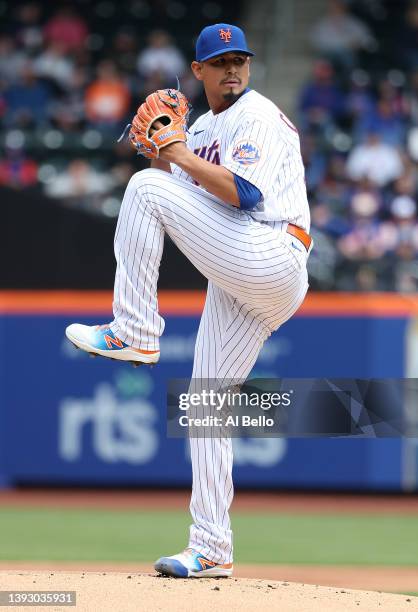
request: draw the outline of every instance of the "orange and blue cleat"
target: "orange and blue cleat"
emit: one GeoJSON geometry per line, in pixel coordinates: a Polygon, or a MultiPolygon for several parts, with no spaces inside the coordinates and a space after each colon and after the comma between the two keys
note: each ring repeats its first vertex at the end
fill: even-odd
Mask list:
{"type": "Polygon", "coordinates": [[[89,326],[81,324],[70,324],[65,331],[67,337],[76,347],[85,351],[94,356],[101,356],[116,360],[131,362],[135,366],[143,364],[151,365],[158,362],[160,355],[159,351],[151,351],[139,349],[130,346],[125,343],[116,336],[114,334],[108,325],[89,326]]]}
{"type": "Polygon", "coordinates": [[[155,570],[159,573],[166,576],[181,578],[188,578],[192,577],[201,578],[205,577],[209,578],[222,577],[228,577],[232,575],[233,571],[233,563],[222,564],[218,564],[208,559],[200,553],[191,548],[187,548],[181,553],[168,557],[163,557],[157,560],[154,565],[155,570]]]}

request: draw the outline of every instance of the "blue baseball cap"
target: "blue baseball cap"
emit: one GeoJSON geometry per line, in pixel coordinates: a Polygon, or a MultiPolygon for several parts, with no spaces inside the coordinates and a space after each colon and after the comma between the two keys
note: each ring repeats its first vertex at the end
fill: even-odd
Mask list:
{"type": "Polygon", "coordinates": [[[204,28],[201,32],[196,42],[196,61],[202,62],[227,52],[241,52],[251,56],[256,55],[251,51],[248,48],[244,32],[239,27],[232,25],[223,23],[219,23],[204,28]]]}

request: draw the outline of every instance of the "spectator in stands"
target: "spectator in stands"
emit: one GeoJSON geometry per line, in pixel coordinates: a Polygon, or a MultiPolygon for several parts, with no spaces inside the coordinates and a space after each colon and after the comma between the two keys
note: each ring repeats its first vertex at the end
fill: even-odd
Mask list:
{"type": "Polygon", "coordinates": [[[43,43],[43,35],[41,26],[42,8],[40,2],[30,1],[17,6],[16,9],[16,20],[13,26],[14,39],[31,55],[37,52],[41,47],[43,43]]]}
{"type": "Polygon", "coordinates": [[[75,159],[69,163],[66,170],[61,173],[51,182],[46,184],[45,190],[48,196],[58,198],[69,199],[75,204],[86,196],[90,196],[96,194],[104,194],[109,192],[115,185],[115,181],[109,173],[105,172],[100,172],[92,168],[88,161],[81,159],[75,159]]]}
{"type": "Polygon", "coordinates": [[[379,134],[382,142],[396,147],[404,144],[406,136],[406,124],[401,115],[396,111],[394,106],[389,99],[380,98],[377,102],[375,106],[366,113],[360,116],[354,128],[355,137],[357,141],[365,141],[366,135],[371,132],[379,134]]]}
{"type": "Polygon", "coordinates": [[[332,154],[328,161],[328,166],[324,178],[317,188],[314,197],[316,201],[322,208],[316,214],[322,213],[322,220],[324,211],[328,211],[329,218],[326,225],[322,224],[322,228],[329,232],[332,236],[337,237],[344,233],[348,228],[346,216],[349,204],[350,194],[350,187],[346,176],[345,167],[345,158],[339,154],[332,154]]]}
{"type": "Polygon", "coordinates": [[[402,195],[394,198],[390,206],[391,219],[382,223],[379,229],[379,240],[385,252],[391,252],[402,257],[407,253],[411,252],[414,258],[418,253],[418,227],[416,203],[410,196],[402,195]]]}
{"type": "Polygon", "coordinates": [[[400,43],[397,47],[398,53],[405,69],[415,71],[418,67],[418,1],[416,0],[411,2],[409,7],[405,14],[405,18],[403,26],[398,34],[397,38],[400,43]]]}
{"type": "Polygon", "coordinates": [[[6,90],[4,96],[6,104],[5,124],[8,126],[14,126],[27,127],[46,123],[48,119],[49,106],[51,102],[51,93],[49,87],[38,79],[35,73],[31,62],[27,61],[24,65],[20,73],[18,82],[13,85],[6,90]]]}
{"type": "Polygon", "coordinates": [[[409,195],[417,201],[418,193],[418,166],[408,155],[406,151],[402,151],[402,156],[404,171],[401,177],[394,184],[394,188],[395,194],[404,195],[409,195]]]}
{"type": "Polygon", "coordinates": [[[391,219],[381,225],[379,233],[379,239],[383,247],[388,254],[393,271],[393,277],[392,286],[399,291],[406,292],[418,291],[418,228],[416,204],[412,198],[404,195],[396,197],[390,205],[391,219]]]}
{"type": "Polygon", "coordinates": [[[349,14],[347,2],[343,0],[329,0],[328,9],[328,14],[317,22],[314,26],[311,33],[311,41],[316,51],[340,67],[351,68],[356,64],[358,51],[363,50],[374,50],[376,47],[376,41],[366,24],[354,16],[349,14]]]}
{"type": "Polygon", "coordinates": [[[26,157],[24,153],[21,149],[17,149],[7,148],[5,152],[5,157],[0,159],[0,185],[10,187],[16,189],[21,189],[30,187],[36,185],[37,181],[37,173],[38,167],[35,161],[26,157]]]}
{"type": "Polygon", "coordinates": [[[377,260],[384,254],[384,250],[378,238],[379,234],[379,226],[378,213],[380,204],[378,194],[374,191],[366,188],[355,193],[351,201],[351,229],[337,242],[340,253],[346,258],[353,260],[377,260]]]}
{"type": "Polygon", "coordinates": [[[363,116],[369,113],[371,113],[374,107],[374,97],[371,90],[370,83],[370,77],[364,70],[354,69],[351,74],[346,95],[346,106],[345,110],[347,117],[350,121],[351,126],[363,116]]]}
{"type": "Polygon", "coordinates": [[[409,75],[408,88],[406,94],[406,103],[408,111],[409,116],[411,121],[414,125],[418,125],[418,68],[409,75]]]}
{"type": "Polygon", "coordinates": [[[408,112],[407,98],[400,84],[396,85],[388,78],[383,78],[378,83],[378,98],[387,101],[390,105],[392,110],[400,116],[405,117],[408,112]]]}
{"type": "Polygon", "coordinates": [[[126,119],[130,106],[130,91],[124,80],[118,72],[114,63],[110,60],[102,60],[97,67],[97,78],[87,89],[85,97],[85,108],[86,116],[89,122],[100,129],[109,130],[119,130],[126,119]]]}
{"type": "Polygon", "coordinates": [[[308,192],[312,193],[316,189],[323,179],[327,168],[327,156],[320,148],[314,134],[306,133],[301,140],[301,149],[303,161],[305,169],[305,178],[308,192]]]}
{"type": "Polygon", "coordinates": [[[369,264],[361,264],[358,268],[355,275],[355,289],[359,291],[365,292],[369,292],[376,291],[382,288],[378,286],[379,282],[376,267],[369,264]]]}
{"type": "Polygon", "coordinates": [[[67,52],[72,52],[77,51],[80,47],[84,47],[88,34],[88,29],[85,21],[74,9],[71,5],[64,5],[58,9],[51,19],[46,24],[44,28],[44,38],[47,43],[61,43],[67,52]]]}
{"type": "Polygon", "coordinates": [[[129,27],[122,27],[115,34],[112,47],[114,60],[119,70],[128,74],[135,74],[136,72],[137,57],[138,51],[137,37],[134,30],[129,27]]]}
{"type": "Polygon", "coordinates": [[[333,124],[340,118],[344,111],[345,105],[344,95],[335,80],[333,66],[328,62],[320,60],[313,65],[313,78],[303,89],[299,101],[299,111],[301,115],[301,123],[303,128],[307,130],[326,127],[333,124]]]}
{"type": "Polygon", "coordinates": [[[385,209],[389,213],[393,200],[399,196],[406,196],[416,201],[418,194],[418,171],[416,166],[404,152],[401,155],[404,169],[402,175],[392,183],[389,187],[384,189],[385,209]]]}
{"type": "Polygon", "coordinates": [[[181,52],[174,45],[168,33],[161,30],[154,30],[149,37],[148,46],[139,54],[137,62],[137,68],[139,73],[145,80],[145,84],[144,89],[146,93],[159,88],[170,87],[176,87],[176,77],[181,78],[186,69],[186,62],[181,52]]]}
{"type": "Polygon", "coordinates": [[[396,261],[394,268],[394,279],[389,289],[401,293],[418,293],[418,262],[416,258],[409,257],[396,261]]]}
{"type": "Polygon", "coordinates": [[[50,44],[43,52],[40,56],[35,59],[33,65],[37,76],[45,80],[51,85],[63,90],[68,90],[73,77],[74,63],[67,53],[65,44],[59,41],[55,41],[50,44]]]}
{"type": "Polygon", "coordinates": [[[55,98],[50,109],[50,115],[56,127],[66,132],[76,132],[82,130],[85,123],[84,100],[88,79],[87,71],[81,67],[76,67],[73,71],[69,85],[66,92],[58,98],[55,98]]]}
{"type": "Polygon", "coordinates": [[[0,34],[0,80],[10,85],[18,79],[18,76],[27,60],[28,60],[28,56],[23,52],[17,49],[13,38],[7,34],[0,34]]]}
{"type": "Polygon", "coordinates": [[[348,221],[344,216],[336,214],[332,209],[332,207],[326,202],[320,201],[311,208],[312,222],[313,227],[334,238],[338,238],[346,234],[350,229],[348,221]]]}
{"type": "Polygon", "coordinates": [[[354,181],[358,181],[365,178],[380,187],[383,187],[401,176],[403,171],[403,165],[401,157],[396,148],[388,144],[382,142],[380,135],[372,132],[367,135],[366,141],[354,147],[348,158],[346,168],[348,177],[354,181]]]}

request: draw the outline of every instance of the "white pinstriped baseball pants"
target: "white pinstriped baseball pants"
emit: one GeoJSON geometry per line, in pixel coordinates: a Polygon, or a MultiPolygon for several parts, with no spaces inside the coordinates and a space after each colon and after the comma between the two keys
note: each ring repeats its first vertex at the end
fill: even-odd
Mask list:
{"type": "MultiPolygon", "coordinates": [[[[248,213],[222,203],[215,197],[196,186],[155,168],[135,173],[128,184],[121,207],[115,237],[115,253],[117,264],[114,292],[112,331],[127,344],[146,350],[158,350],[164,322],[158,312],[157,282],[165,232],[209,282],[206,301],[200,324],[196,343],[192,379],[242,380],[248,377],[263,344],[270,334],[293,315],[303,301],[308,287],[306,267],[307,254],[304,248],[292,248],[292,237],[285,232],[287,222],[270,224],[255,222],[248,213]]],[[[198,437],[190,439],[193,481],[190,509],[194,522],[190,529],[189,545],[217,563],[232,562],[232,533],[230,528],[229,509],[233,495],[232,468],[232,444],[230,438],[198,437]]]]}

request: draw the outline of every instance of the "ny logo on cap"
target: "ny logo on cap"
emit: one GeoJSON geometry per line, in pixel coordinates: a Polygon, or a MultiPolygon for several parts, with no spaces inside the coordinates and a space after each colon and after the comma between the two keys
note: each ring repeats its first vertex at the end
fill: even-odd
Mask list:
{"type": "Polygon", "coordinates": [[[230,29],[224,30],[225,29],[220,29],[219,32],[220,38],[226,43],[230,42],[232,36],[231,31],[230,29]]]}

